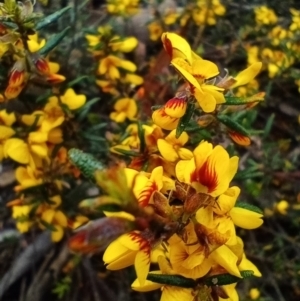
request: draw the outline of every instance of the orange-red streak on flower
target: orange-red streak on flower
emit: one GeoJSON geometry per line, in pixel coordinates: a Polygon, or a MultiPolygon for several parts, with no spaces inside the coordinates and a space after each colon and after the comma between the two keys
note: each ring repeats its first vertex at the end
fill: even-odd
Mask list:
{"type": "Polygon", "coordinates": [[[169,100],[168,101],[165,105],[166,108],[170,108],[175,109],[178,107],[184,107],[185,103],[185,98],[173,98],[169,100]]]}
{"type": "Polygon", "coordinates": [[[143,190],[140,194],[138,200],[140,206],[143,207],[147,206],[150,200],[153,193],[153,192],[158,190],[158,187],[156,183],[151,181],[143,190]]]}
{"type": "Polygon", "coordinates": [[[147,254],[149,259],[149,264],[150,262],[150,257],[151,247],[149,242],[138,233],[134,232],[127,233],[133,241],[138,243],[139,247],[140,247],[139,250],[147,254]]]}
{"type": "Polygon", "coordinates": [[[208,191],[206,192],[210,193],[214,191],[217,187],[218,185],[218,176],[217,174],[211,165],[206,161],[201,167],[200,169],[196,169],[191,175],[191,182],[198,182],[202,184],[203,186],[207,187],[208,191]]]}

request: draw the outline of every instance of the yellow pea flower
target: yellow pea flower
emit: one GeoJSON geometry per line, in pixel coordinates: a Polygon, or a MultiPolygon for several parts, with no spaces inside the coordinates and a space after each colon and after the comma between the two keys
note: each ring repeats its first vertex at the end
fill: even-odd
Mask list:
{"type": "Polygon", "coordinates": [[[120,123],[125,121],[127,117],[129,120],[133,120],[135,117],[137,113],[138,108],[135,100],[131,98],[123,98],[118,100],[117,101],[114,106],[115,111],[110,114],[110,118],[116,122],[120,123]]]}
{"type": "Polygon", "coordinates": [[[125,60],[113,55],[108,55],[108,56],[102,59],[101,60],[98,68],[98,72],[101,76],[105,74],[109,79],[114,80],[119,79],[120,77],[120,72],[118,68],[121,68],[126,70],[130,72],[135,72],[137,68],[135,64],[128,60],[125,60]]]}
{"type": "Polygon", "coordinates": [[[118,270],[130,266],[134,264],[137,276],[139,281],[142,286],[145,282],[150,268],[150,259],[151,247],[149,243],[146,239],[142,237],[140,232],[136,231],[131,232],[121,236],[110,244],[107,248],[103,256],[103,260],[109,270],[118,270]]]}
{"type": "Polygon", "coordinates": [[[194,157],[189,160],[182,160],[177,163],[176,168],[176,175],[179,181],[190,184],[199,192],[210,194],[211,196],[215,197],[225,192],[228,188],[230,183],[238,168],[238,157],[236,156],[230,158],[227,152],[223,147],[219,145],[215,147],[210,143],[203,141],[194,149],[193,153],[194,157]]]}
{"type": "Polygon", "coordinates": [[[214,111],[217,104],[225,103],[225,99],[223,93],[224,89],[207,83],[207,80],[212,78],[218,75],[219,73],[218,67],[213,63],[207,60],[197,59],[192,61],[192,65],[189,64],[181,58],[176,58],[171,61],[171,63],[179,73],[185,79],[189,85],[190,89],[189,90],[190,94],[195,97],[199,105],[203,110],[203,111],[208,113],[214,111]]]}
{"type": "Polygon", "coordinates": [[[193,157],[193,153],[188,149],[182,147],[188,142],[189,137],[187,133],[185,132],[182,133],[179,138],[176,138],[176,130],[172,130],[174,131],[170,132],[168,136],[167,136],[163,139],[158,139],[157,142],[158,149],[160,152],[163,158],[167,160],[167,161],[174,162],[180,159],[185,160],[191,159],[193,157]]]}

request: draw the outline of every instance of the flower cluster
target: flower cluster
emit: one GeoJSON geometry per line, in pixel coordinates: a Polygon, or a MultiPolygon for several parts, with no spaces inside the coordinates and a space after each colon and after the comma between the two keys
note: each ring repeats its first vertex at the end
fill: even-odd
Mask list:
{"type": "MultiPolygon", "coordinates": [[[[293,77],[292,67],[299,62],[299,42],[296,40],[299,33],[299,19],[300,11],[292,8],[290,10],[290,14],[291,20],[289,26],[284,26],[279,23],[278,18],[275,11],[266,6],[263,6],[255,8],[255,19],[257,26],[255,29],[258,41],[260,37],[268,36],[266,40],[264,37],[264,42],[259,42],[254,44],[250,42],[246,48],[248,55],[248,63],[251,64],[255,62],[262,61],[263,63],[263,69],[267,70],[269,78],[277,77],[282,74],[289,74],[293,77]],[[268,29],[271,24],[272,28],[268,29]]],[[[298,86],[298,80],[294,81],[298,86]]]]}
{"type": "Polygon", "coordinates": [[[148,25],[149,34],[150,40],[157,41],[165,30],[172,30],[175,25],[179,25],[180,29],[192,24],[200,28],[207,25],[211,26],[216,25],[218,18],[225,15],[226,11],[226,7],[222,4],[220,0],[197,0],[187,4],[183,9],[172,7],[167,6],[162,12],[158,7],[155,11],[153,19],[148,25]]]}
{"type": "MultiPolygon", "coordinates": [[[[110,201],[121,207],[124,211],[111,213],[106,212],[109,227],[109,218],[122,218],[132,223],[132,229],[114,240],[106,249],[103,256],[107,269],[118,270],[134,265],[137,277],[132,285],[133,289],[141,292],[162,288],[162,300],[209,300],[238,299],[234,284],[248,273],[260,277],[260,273],[256,266],[246,258],[242,239],[236,234],[236,227],[247,229],[255,229],[263,223],[261,211],[257,208],[238,201],[240,188],[231,184],[238,168],[239,157],[230,156],[224,147],[203,140],[195,144],[189,144],[190,135],[188,131],[182,130],[182,124],[186,127],[200,117],[209,115],[213,118],[219,119],[230,126],[220,114],[224,115],[226,105],[233,96],[233,89],[248,83],[260,72],[261,63],[256,63],[234,77],[219,78],[219,68],[212,62],[203,59],[193,52],[188,42],[177,34],[167,32],[162,34],[162,42],[171,59],[171,64],[185,82],[184,87],[162,107],[154,111],[152,118],[154,124],[131,123],[126,129],[126,133],[120,143],[111,147],[112,152],[133,157],[126,167],[116,168],[96,172],[96,181],[106,194],[99,199],[110,201]],[[151,263],[155,264],[160,269],[151,271],[151,263]],[[220,277],[225,277],[227,281],[218,283],[220,277]],[[187,121],[183,119],[187,114],[191,115],[187,121]],[[189,109],[192,104],[193,110],[189,113],[189,109]],[[170,131],[167,135],[164,130],[170,131]]],[[[94,230],[83,229],[70,240],[70,247],[77,251],[95,251],[94,240],[81,238],[94,235],[94,230]]],[[[264,94],[254,95],[248,99],[238,98],[236,104],[244,108],[261,100],[264,94]]],[[[124,107],[131,111],[129,102],[122,99],[124,107]]]]}
{"type": "Polygon", "coordinates": [[[7,86],[2,100],[3,104],[0,113],[0,163],[4,160],[12,160],[15,164],[15,177],[18,184],[15,188],[16,199],[7,204],[12,208],[12,216],[16,221],[17,228],[21,233],[28,232],[30,228],[37,226],[42,230],[47,229],[51,231],[53,241],[58,241],[62,239],[65,229],[73,224],[72,218],[62,210],[62,193],[64,186],[63,176],[69,175],[75,177],[79,176],[79,171],[70,165],[67,155],[68,138],[64,137],[68,128],[68,137],[73,136],[69,129],[76,126],[73,120],[75,111],[83,107],[86,102],[86,95],[78,94],[71,88],[63,88],[58,85],[64,81],[65,77],[58,74],[59,64],[50,61],[39,52],[47,46],[46,40],[39,41],[37,33],[32,34],[37,24],[28,22],[39,18],[33,12],[33,6],[31,0],[24,3],[12,1],[7,1],[0,6],[2,14],[0,18],[7,18],[14,25],[14,30],[8,28],[1,23],[2,35],[0,43],[2,50],[2,60],[13,64],[9,72],[7,86]],[[39,90],[47,95],[39,101],[31,101],[30,95],[37,82],[47,91],[39,90]],[[9,102],[19,101],[24,104],[25,109],[21,112],[15,111],[11,112],[7,109],[9,102]]]}
{"type": "Polygon", "coordinates": [[[143,78],[135,73],[138,70],[136,64],[124,58],[123,54],[131,52],[135,49],[139,41],[134,37],[123,38],[115,34],[111,26],[98,27],[98,34],[87,34],[86,36],[90,49],[98,63],[97,73],[99,77],[96,81],[96,83],[104,93],[108,93],[118,97],[114,105],[115,112],[113,112],[110,116],[115,122],[123,122],[126,118],[133,119],[137,112],[137,106],[135,100],[127,95],[129,90],[133,87],[141,85],[143,82],[143,78]]]}

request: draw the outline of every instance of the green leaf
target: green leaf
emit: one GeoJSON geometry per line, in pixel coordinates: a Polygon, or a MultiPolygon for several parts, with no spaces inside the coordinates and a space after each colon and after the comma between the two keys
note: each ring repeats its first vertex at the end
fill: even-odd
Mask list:
{"type": "Polygon", "coordinates": [[[87,114],[90,110],[92,106],[93,105],[99,101],[100,99],[100,97],[96,97],[86,102],[86,104],[81,108],[80,109],[78,112],[79,112],[79,115],[77,119],[80,121],[81,121],[85,118],[87,114]]]}
{"type": "Polygon", "coordinates": [[[137,157],[140,156],[140,153],[133,151],[123,149],[119,148],[114,148],[114,151],[118,152],[124,155],[129,156],[137,157]]]}
{"type": "Polygon", "coordinates": [[[258,102],[261,100],[253,99],[250,97],[247,98],[243,97],[226,96],[225,97],[226,102],[225,105],[240,105],[249,104],[254,102],[258,102]]]}
{"type": "Polygon", "coordinates": [[[69,88],[73,86],[78,83],[87,78],[89,78],[89,76],[87,75],[83,75],[78,77],[77,78],[67,84],[67,88],[68,86],[69,88]]]}
{"type": "Polygon", "coordinates": [[[183,117],[181,117],[181,118],[178,125],[176,129],[176,138],[179,138],[182,133],[188,125],[191,118],[194,112],[195,108],[195,104],[193,103],[188,103],[187,105],[187,109],[183,117]]]}
{"type": "Polygon", "coordinates": [[[59,19],[59,18],[73,7],[70,6],[68,6],[64,8],[49,15],[44,18],[39,22],[37,24],[35,28],[37,30],[39,30],[45,27],[59,19]]]}
{"type": "Polygon", "coordinates": [[[70,29],[70,27],[67,27],[61,32],[60,33],[53,36],[47,41],[46,45],[39,50],[39,54],[43,56],[45,56],[59,44],[62,40],[68,33],[70,29]]]}
{"type": "Polygon", "coordinates": [[[140,152],[143,153],[144,153],[145,147],[145,139],[144,134],[145,132],[141,122],[138,122],[138,135],[140,142],[140,152]]]}
{"type": "Polygon", "coordinates": [[[235,207],[243,208],[244,209],[255,212],[261,214],[263,214],[263,211],[259,208],[253,205],[239,201],[237,201],[235,205],[235,207]]]}
{"type": "Polygon", "coordinates": [[[275,116],[274,112],[268,119],[266,125],[264,129],[263,137],[264,139],[267,138],[270,133],[271,130],[274,122],[275,116]]]}
{"type": "Polygon", "coordinates": [[[236,283],[241,280],[247,278],[252,277],[254,273],[252,270],[250,270],[240,271],[242,278],[226,273],[227,274],[221,274],[205,278],[200,282],[208,286],[220,286],[227,285],[231,284],[236,283]]]}
{"type": "Polygon", "coordinates": [[[94,176],[96,171],[98,170],[102,170],[105,168],[104,164],[94,158],[91,154],[85,153],[78,149],[73,148],[68,151],[68,157],[72,164],[76,166],[81,172],[84,176],[91,180],[95,180],[94,176]]]}
{"type": "Polygon", "coordinates": [[[241,125],[237,122],[232,119],[233,118],[227,115],[221,114],[222,115],[218,115],[217,118],[219,121],[225,125],[230,129],[236,131],[236,132],[248,137],[249,135],[248,131],[241,125]]]}
{"type": "Polygon", "coordinates": [[[186,278],[180,275],[171,275],[157,274],[149,273],[147,277],[147,280],[158,283],[166,285],[181,287],[186,288],[192,288],[196,287],[197,284],[195,280],[188,278],[186,278]]]}

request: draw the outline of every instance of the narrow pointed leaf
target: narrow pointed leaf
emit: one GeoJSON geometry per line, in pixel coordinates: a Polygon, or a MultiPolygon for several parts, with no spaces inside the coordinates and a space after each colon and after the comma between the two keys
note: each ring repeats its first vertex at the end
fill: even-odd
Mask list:
{"type": "Polygon", "coordinates": [[[119,148],[114,148],[114,150],[124,155],[129,156],[137,157],[140,156],[140,153],[133,151],[123,149],[119,148]]]}
{"type": "Polygon", "coordinates": [[[61,16],[71,9],[71,5],[60,10],[55,12],[44,18],[39,22],[37,24],[35,28],[37,30],[39,30],[45,27],[59,19],[61,16]]]}
{"type": "Polygon", "coordinates": [[[230,129],[246,136],[249,136],[249,134],[247,130],[241,125],[237,122],[232,119],[233,118],[227,115],[221,114],[222,115],[218,115],[217,118],[219,121],[225,125],[230,129]]]}
{"type": "Polygon", "coordinates": [[[149,273],[147,277],[147,280],[158,283],[166,285],[181,287],[186,288],[194,288],[197,284],[195,280],[183,277],[184,276],[176,275],[171,275],[155,274],[149,273]]]}
{"type": "Polygon", "coordinates": [[[72,164],[76,166],[81,172],[84,176],[91,180],[95,180],[94,176],[97,169],[98,170],[102,170],[104,169],[104,165],[99,161],[94,158],[91,154],[85,153],[80,150],[76,149],[73,148],[68,151],[68,157],[72,164]]]}
{"type": "Polygon", "coordinates": [[[188,125],[191,118],[194,112],[195,108],[195,104],[193,103],[188,103],[186,112],[182,118],[180,120],[178,125],[176,129],[176,138],[179,138],[182,133],[188,125]]]}
{"type": "Polygon", "coordinates": [[[226,103],[224,104],[229,105],[242,105],[251,103],[260,101],[260,100],[253,98],[238,97],[230,96],[225,96],[226,103]]]}
{"type": "Polygon", "coordinates": [[[138,122],[138,135],[140,142],[140,153],[144,153],[145,147],[145,141],[144,134],[145,132],[142,126],[142,123],[140,122],[138,122]]]}
{"type": "Polygon", "coordinates": [[[50,38],[44,47],[43,47],[39,50],[39,54],[45,56],[59,44],[62,40],[68,33],[70,29],[70,27],[68,27],[63,30],[63,31],[58,34],[55,35],[50,38]]]}

